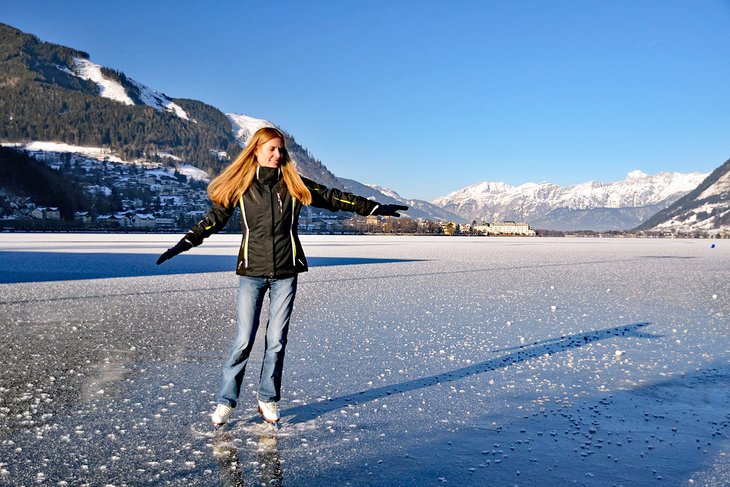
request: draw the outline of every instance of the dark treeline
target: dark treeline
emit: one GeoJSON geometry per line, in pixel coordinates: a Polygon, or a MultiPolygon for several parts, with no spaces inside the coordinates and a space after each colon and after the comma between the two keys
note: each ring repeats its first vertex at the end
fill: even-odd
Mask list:
{"type": "MultiPolygon", "coordinates": [[[[22,152],[7,148],[0,147],[0,187],[5,188],[11,192],[20,196],[30,197],[37,205],[45,206],[58,207],[62,218],[68,221],[74,219],[74,212],[88,207],[92,204],[84,194],[81,187],[72,180],[22,152]]],[[[0,199],[0,205],[7,205],[6,199],[0,199]]]]}
{"type": "MultiPolygon", "coordinates": [[[[158,152],[170,153],[186,161],[193,162],[203,170],[212,169],[212,173],[217,173],[222,163],[218,156],[212,151],[235,152],[239,149],[230,132],[230,125],[220,128],[181,119],[175,115],[146,106],[129,106],[107,99],[61,89],[55,86],[35,83],[28,83],[12,88],[0,87],[0,111],[6,118],[0,126],[0,139],[20,142],[37,140],[58,141],[74,145],[106,147],[128,160],[144,157],[153,160],[158,152]]],[[[196,103],[182,103],[193,108],[196,103]]]]}

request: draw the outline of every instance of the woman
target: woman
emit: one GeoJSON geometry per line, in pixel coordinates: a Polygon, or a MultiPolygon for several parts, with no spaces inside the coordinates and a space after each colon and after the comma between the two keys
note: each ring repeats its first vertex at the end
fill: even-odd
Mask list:
{"type": "Polygon", "coordinates": [[[236,272],[240,277],[238,294],[237,333],[231,352],[223,367],[223,376],[212,421],[217,427],[225,424],[237,402],[248,359],[256,336],[264,295],[269,290],[270,310],[266,327],[265,352],[261,369],[258,391],[258,411],[268,423],[280,421],[276,403],[280,400],[281,380],[288,331],[297,285],[297,274],[307,270],[307,263],[298,236],[298,219],[303,205],[310,205],[334,211],[339,210],[353,211],[361,215],[401,216],[397,213],[409,207],[398,205],[381,205],[365,198],[325,187],[300,176],[286,149],[284,136],[278,129],[266,127],[258,130],[241,153],[207,188],[213,206],[204,218],[186,233],[185,237],[158,258],[158,265],[176,255],[202,243],[204,239],[223,228],[237,205],[240,209],[243,238],[238,257],[236,272]]]}

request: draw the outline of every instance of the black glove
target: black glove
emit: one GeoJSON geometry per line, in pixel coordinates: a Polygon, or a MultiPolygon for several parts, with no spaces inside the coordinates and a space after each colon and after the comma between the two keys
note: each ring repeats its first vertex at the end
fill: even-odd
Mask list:
{"type": "Polygon", "coordinates": [[[159,257],[157,261],[157,266],[177,255],[192,248],[193,246],[191,242],[183,238],[174,246],[166,251],[159,257]]]}
{"type": "Polygon", "coordinates": [[[371,214],[373,215],[388,216],[393,216],[398,217],[402,216],[397,211],[404,211],[408,210],[408,206],[401,205],[387,204],[381,204],[375,208],[371,214]]]}

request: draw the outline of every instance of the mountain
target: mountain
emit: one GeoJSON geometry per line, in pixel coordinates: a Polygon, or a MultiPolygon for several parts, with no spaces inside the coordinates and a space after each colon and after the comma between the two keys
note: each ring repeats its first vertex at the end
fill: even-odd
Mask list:
{"type": "Polygon", "coordinates": [[[631,171],[624,181],[610,183],[588,182],[568,187],[550,183],[528,183],[514,187],[501,182],[485,182],[476,184],[434,200],[432,203],[461,216],[469,221],[473,220],[490,222],[509,221],[527,222],[534,228],[557,230],[626,230],[634,227],[694,189],[708,175],[699,173],[660,173],[654,176],[647,175],[640,171],[631,171]]]}
{"type": "Polygon", "coordinates": [[[41,41],[37,38],[0,23],[0,113],[4,114],[0,128],[0,141],[11,142],[53,141],[80,146],[103,147],[113,151],[126,160],[141,158],[156,159],[159,153],[171,154],[185,160],[196,161],[203,170],[218,169],[222,163],[220,153],[234,153],[238,146],[227,118],[213,107],[193,100],[174,99],[134,81],[122,73],[93,64],[85,52],[41,41]]]}
{"type": "MultiPolygon", "coordinates": [[[[320,183],[330,187],[336,187],[342,189],[337,177],[332,173],[317,159],[307,150],[295,141],[293,136],[282,130],[285,135],[287,148],[291,156],[296,162],[298,170],[305,176],[320,183]]],[[[275,125],[269,121],[240,114],[226,114],[227,118],[231,121],[234,135],[240,146],[244,147],[254,133],[259,129],[263,127],[275,127],[275,125]]]]}
{"type": "MultiPolygon", "coordinates": [[[[36,37],[0,22],[0,111],[3,115],[0,125],[0,141],[5,145],[47,142],[100,151],[125,162],[160,163],[179,169],[186,165],[197,167],[212,177],[220,172],[243,147],[255,130],[262,126],[274,126],[271,122],[240,114],[226,114],[214,107],[197,100],[174,98],[137,82],[124,73],[95,64],[86,52],[42,41],[36,37]]],[[[288,149],[302,174],[325,185],[344,189],[339,179],[295,139],[293,135],[284,132],[288,149]]],[[[388,198],[377,191],[369,190],[369,194],[378,199],[388,198]]],[[[436,218],[426,211],[420,211],[424,218],[436,218]]]]}
{"type": "MultiPolygon", "coordinates": [[[[211,175],[218,174],[250,137],[240,125],[273,125],[267,122],[240,115],[226,115],[216,108],[196,100],[173,98],[137,82],[123,73],[94,64],[85,52],[45,42],[4,24],[0,24],[0,112],[10,114],[0,125],[0,140],[6,142],[55,141],[77,146],[106,148],[128,162],[136,159],[155,160],[165,159],[172,164],[182,161],[192,163],[211,175]],[[244,118],[249,123],[235,124],[244,118]]],[[[303,173],[324,180],[323,185],[337,181],[332,174],[288,134],[287,142],[303,173]]]]}
{"type": "Polygon", "coordinates": [[[426,201],[404,198],[394,191],[375,185],[366,185],[353,180],[342,178],[337,179],[344,190],[350,192],[369,198],[376,199],[378,202],[386,204],[401,204],[409,206],[408,217],[416,219],[420,218],[433,220],[452,221],[456,223],[467,223],[466,220],[458,215],[426,201]]]}
{"type": "Polygon", "coordinates": [[[683,233],[703,233],[708,234],[730,233],[730,159],[710,174],[693,190],[637,227],[636,231],[683,233]]]}
{"type": "MultiPolygon", "coordinates": [[[[219,173],[243,147],[257,128],[273,124],[268,121],[241,114],[227,114],[201,101],[170,96],[134,80],[122,72],[94,64],[87,52],[42,41],[34,36],[0,23],[0,144],[26,147],[42,160],[64,157],[59,167],[75,159],[67,154],[94,154],[71,165],[72,169],[106,161],[144,165],[157,164],[174,176],[196,175],[197,180],[209,178],[219,173]],[[40,156],[46,150],[48,157],[40,156]]],[[[565,188],[549,183],[529,183],[514,187],[501,183],[479,183],[430,202],[404,199],[394,191],[336,176],[290,134],[285,132],[287,146],[302,174],[325,185],[346,190],[387,203],[402,203],[411,207],[407,217],[468,222],[479,220],[494,222],[507,220],[526,221],[535,228],[561,230],[623,230],[635,227],[695,188],[707,175],[668,173],[648,176],[638,171],[631,172],[625,181],[607,184],[591,182],[565,188]]],[[[115,201],[133,200],[146,204],[153,195],[132,178],[110,200],[98,201],[97,208],[112,206],[115,201]]],[[[17,197],[30,198],[32,193],[16,184],[17,197]]],[[[127,170],[116,168],[125,179],[127,170]]],[[[13,189],[0,188],[7,195],[13,189]]]]}

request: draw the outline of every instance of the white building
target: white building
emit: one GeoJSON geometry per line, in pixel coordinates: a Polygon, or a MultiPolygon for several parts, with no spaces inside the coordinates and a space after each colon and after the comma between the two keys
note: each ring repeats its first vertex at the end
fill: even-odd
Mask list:
{"type": "Polygon", "coordinates": [[[156,219],[153,215],[149,214],[136,214],[132,217],[131,222],[133,227],[139,229],[152,229],[156,227],[156,219]]]}
{"type": "Polygon", "coordinates": [[[511,221],[505,221],[507,222],[493,223],[484,223],[478,224],[473,227],[475,231],[481,232],[485,235],[508,235],[531,236],[535,236],[536,232],[532,229],[531,229],[527,223],[518,223],[511,221]]]}

